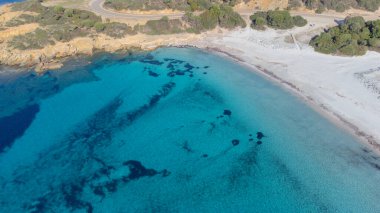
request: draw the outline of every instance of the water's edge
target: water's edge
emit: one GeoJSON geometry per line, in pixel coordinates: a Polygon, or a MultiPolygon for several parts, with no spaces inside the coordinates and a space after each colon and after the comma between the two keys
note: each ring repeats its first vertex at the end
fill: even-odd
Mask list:
{"type": "Polygon", "coordinates": [[[314,99],[306,94],[300,89],[295,85],[291,83],[280,77],[274,73],[260,66],[249,63],[240,57],[218,48],[202,48],[195,46],[180,46],[180,48],[184,47],[184,48],[188,47],[197,48],[204,51],[218,55],[226,59],[239,64],[249,70],[258,74],[262,77],[272,82],[299,98],[302,102],[306,104],[312,109],[320,115],[334,124],[337,128],[342,129],[349,134],[356,138],[362,144],[374,151],[376,155],[380,156],[380,141],[377,141],[372,135],[365,131],[359,128],[358,126],[331,110],[326,106],[318,102],[314,99]]]}

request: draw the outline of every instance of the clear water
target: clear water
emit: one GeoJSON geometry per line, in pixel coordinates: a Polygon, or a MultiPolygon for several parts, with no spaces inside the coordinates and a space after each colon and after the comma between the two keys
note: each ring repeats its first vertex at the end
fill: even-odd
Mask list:
{"type": "Polygon", "coordinates": [[[24,1],[22,0],[0,0],[0,5],[2,5],[10,3],[19,2],[24,1]]]}
{"type": "Polygon", "coordinates": [[[380,162],[377,156],[365,148],[352,137],[323,118],[298,99],[260,76],[224,58],[194,49],[164,48],[145,55],[124,57],[116,59],[109,56],[97,57],[92,65],[67,72],[52,72],[40,77],[29,74],[13,79],[3,80],[0,89],[0,212],[380,212],[380,162]]]}

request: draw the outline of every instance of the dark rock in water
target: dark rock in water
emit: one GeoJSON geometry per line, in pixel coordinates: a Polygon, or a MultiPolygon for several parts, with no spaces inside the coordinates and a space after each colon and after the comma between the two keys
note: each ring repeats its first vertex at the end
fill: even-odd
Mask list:
{"type": "Polygon", "coordinates": [[[260,145],[262,144],[262,141],[257,141],[257,144],[260,145]]]}
{"type": "Polygon", "coordinates": [[[166,169],[165,169],[161,171],[162,176],[165,177],[169,176],[171,173],[171,172],[166,169]]]}
{"type": "Polygon", "coordinates": [[[5,148],[11,147],[14,142],[17,138],[21,137],[31,124],[35,118],[36,114],[40,111],[39,105],[35,104],[27,107],[17,112],[10,116],[0,118],[0,153],[4,151],[5,148]]]}
{"type": "Polygon", "coordinates": [[[250,138],[249,140],[250,142],[254,141],[254,139],[250,138]]]}
{"type": "Polygon", "coordinates": [[[204,66],[204,69],[208,69],[210,67],[208,66],[204,66]]]}
{"type": "Polygon", "coordinates": [[[154,58],[151,54],[147,54],[149,55],[145,56],[146,57],[138,61],[142,62],[140,63],[145,63],[155,65],[161,65],[165,62],[161,62],[159,61],[154,59],[154,58]]]}
{"type": "Polygon", "coordinates": [[[207,154],[203,154],[202,156],[203,158],[207,158],[209,156],[207,154]]]}
{"type": "Polygon", "coordinates": [[[252,134],[249,134],[249,137],[252,137],[252,134]]]}
{"type": "Polygon", "coordinates": [[[175,69],[175,68],[173,64],[174,63],[169,63],[167,66],[168,69],[172,71],[175,69]]]}
{"type": "Polygon", "coordinates": [[[141,163],[141,162],[133,160],[130,160],[123,163],[124,166],[128,166],[129,170],[130,168],[130,173],[128,177],[129,180],[133,180],[138,179],[145,176],[149,176],[150,177],[155,175],[159,173],[156,170],[152,169],[148,169],[144,167],[141,163]]]}
{"type": "Polygon", "coordinates": [[[93,192],[94,194],[104,198],[105,197],[105,193],[102,186],[97,186],[93,188],[93,192]]]}
{"type": "Polygon", "coordinates": [[[105,185],[106,189],[110,192],[116,192],[117,188],[117,184],[118,184],[117,180],[113,180],[111,181],[106,183],[105,185]]]}
{"type": "Polygon", "coordinates": [[[194,77],[194,75],[192,74],[190,74],[189,77],[194,77]]]}
{"type": "Polygon", "coordinates": [[[158,77],[159,75],[159,74],[152,71],[148,71],[149,75],[153,77],[158,77]]]}
{"type": "Polygon", "coordinates": [[[93,212],[93,208],[92,204],[86,201],[79,199],[79,196],[82,194],[85,181],[83,180],[76,183],[74,184],[62,185],[62,192],[63,196],[66,206],[73,210],[80,209],[86,209],[86,213],[91,213],[93,212]]]}
{"type": "Polygon", "coordinates": [[[236,139],[232,140],[233,147],[234,146],[235,146],[239,145],[240,141],[236,139]]]}
{"type": "Polygon", "coordinates": [[[229,110],[224,110],[223,116],[224,115],[231,116],[232,114],[233,113],[229,110]]]}
{"type": "Polygon", "coordinates": [[[193,66],[188,63],[187,62],[184,66],[187,70],[191,70],[194,69],[194,66],[193,66]]]}
{"type": "Polygon", "coordinates": [[[29,211],[27,212],[34,213],[46,212],[46,207],[45,205],[47,202],[46,198],[42,197],[32,202],[32,204],[28,205],[26,205],[23,207],[29,211]]]}
{"type": "Polygon", "coordinates": [[[263,138],[264,137],[265,137],[263,133],[261,132],[257,132],[257,139],[259,139],[259,140],[263,138]]]}
{"type": "Polygon", "coordinates": [[[208,72],[204,72],[202,73],[206,75],[207,73],[208,72]]]}

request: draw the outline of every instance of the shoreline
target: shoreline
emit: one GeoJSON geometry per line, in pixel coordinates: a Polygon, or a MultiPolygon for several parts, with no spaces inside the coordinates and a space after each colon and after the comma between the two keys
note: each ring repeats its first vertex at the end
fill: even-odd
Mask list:
{"type": "Polygon", "coordinates": [[[280,87],[284,89],[292,94],[298,98],[317,113],[334,124],[338,128],[339,128],[348,133],[357,139],[360,143],[364,145],[373,151],[378,155],[380,155],[380,145],[378,141],[370,134],[361,129],[356,125],[354,123],[350,122],[341,116],[322,104],[317,103],[313,98],[307,95],[299,88],[295,85],[278,76],[274,73],[258,65],[253,65],[248,63],[243,59],[224,50],[219,48],[211,47],[201,48],[203,47],[191,46],[196,48],[215,54],[239,64],[244,67],[245,67],[250,71],[256,73],[280,87]]]}

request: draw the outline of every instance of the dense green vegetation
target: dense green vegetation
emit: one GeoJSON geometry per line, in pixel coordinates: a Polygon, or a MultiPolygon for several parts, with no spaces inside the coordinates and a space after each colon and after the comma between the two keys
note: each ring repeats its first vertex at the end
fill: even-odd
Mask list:
{"type": "Polygon", "coordinates": [[[257,12],[250,17],[251,21],[252,21],[251,26],[252,28],[260,30],[265,30],[266,26],[276,29],[289,29],[295,27],[295,26],[300,27],[304,26],[308,23],[307,22],[304,18],[300,16],[296,16],[292,17],[288,11],[284,11],[276,10],[275,11],[261,12],[257,12]]]}
{"type": "Polygon", "coordinates": [[[38,14],[33,16],[34,15],[23,14],[18,17],[12,19],[6,23],[6,27],[12,27],[29,23],[38,23],[40,27],[36,31],[15,37],[8,43],[13,47],[19,49],[38,49],[42,48],[48,44],[53,44],[58,41],[66,42],[78,37],[83,37],[95,32],[102,32],[112,37],[119,38],[129,34],[132,35],[137,33],[129,26],[122,23],[104,23],[100,17],[91,12],[74,9],[66,9],[60,6],[52,7],[45,7],[37,0],[31,0],[23,2],[16,3],[12,6],[12,10],[17,11],[30,11],[38,14]]]}
{"type": "Polygon", "coordinates": [[[208,9],[214,5],[227,4],[225,5],[233,6],[243,0],[105,0],[105,6],[116,10],[128,9],[131,10],[153,10],[172,9],[185,11],[189,11],[204,10],[208,9]]]}
{"type": "Polygon", "coordinates": [[[36,31],[15,37],[8,44],[13,47],[21,50],[30,49],[38,49],[42,48],[48,44],[53,44],[59,41],[66,42],[78,37],[83,37],[92,35],[96,33],[103,33],[111,37],[117,38],[121,38],[127,35],[133,35],[139,32],[152,35],[167,34],[171,34],[185,32],[198,33],[216,28],[218,26],[229,29],[237,27],[245,27],[246,24],[239,14],[233,11],[232,7],[228,6],[232,1],[226,1],[226,4],[214,4],[197,16],[188,11],[182,20],[178,19],[171,20],[167,17],[157,20],[150,20],[144,25],[138,25],[133,28],[124,23],[108,22],[110,21],[103,22],[100,17],[91,12],[81,10],[64,8],[59,6],[53,7],[45,7],[37,0],[31,0],[14,4],[11,8],[16,11],[31,11],[36,13],[36,15],[23,14],[10,20],[6,23],[6,27],[13,27],[29,23],[38,23],[39,27],[36,31]]]}
{"type": "Polygon", "coordinates": [[[155,35],[162,34],[171,34],[185,32],[198,33],[214,29],[218,26],[228,29],[232,29],[238,27],[247,27],[245,22],[238,13],[234,12],[230,6],[224,5],[214,5],[197,16],[190,12],[185,15],[182,20],[177,19],[171,20],[165,17],[159,20],[151,20],[147,22],[144,26],[138,26],[137,29],[141,32],[147,34],[155,35]]]}
{"type": "Polygon", "coordinates": [[[151,20],[147,22],[144,26],[139,26],[139,31],[143,33],[152,35],[167,34],[172,34],[184,32],[184,27],[182,22],[178,19],[171,20],[166,17],[164,17],[159,20],[151,20]]]}
{"type": "Polygon", "coordinates": [[[365,22],[364,18],[360,17],[350,17],[346,18],[343,24],[330,28],[324,32],[319,35],[315,37],[310,41],[310,45],[313,46],[316,51],[327,54],[336,54],[352,56],[357,55],[364,55],[368,49],[379,51],[380,49],[380,20],[372,21],[365,22]]]}
{"type": "Polygon", "coordinates": [[[316,9],[318,13],[323,12],[325,9],[329,9],[339,11],[337,12],[342,12],[350,8],[358,8],[367,10],[371,11],[375,11],[379,8],[380,4],[380,0],[290,0],[289,3],[289,7],[292,8],[298,7],[302,5],[304,5],[309,8],[312,9],[316,9]]]}
{"type": "Polygon", "coordinates": [[[214,5],[207,10],[202,13],[198,16],[191,13],[186,14],[183,19],[188,25],[187,31],[190,32],[200,33],[201,32],[213,29],[219,25],[220,27],[228,29],[232,29],[238,27],[246,27],[246,23],[238,13],[234,12],[230,6],[224,5],[214,5]]]}

